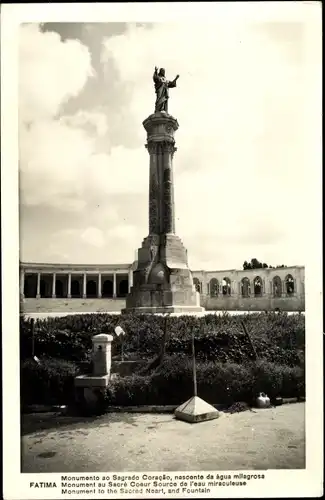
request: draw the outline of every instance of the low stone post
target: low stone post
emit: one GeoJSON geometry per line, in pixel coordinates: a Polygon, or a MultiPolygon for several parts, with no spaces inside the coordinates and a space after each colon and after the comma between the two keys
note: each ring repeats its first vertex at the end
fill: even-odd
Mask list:
{"type": "Polygon", "coordinates": [[[92,351],[93,369],[91,374],[82,375],[75,377],[75,391],[77,404],[90,412],[95,412],[99,411],[103,403],[106,390],[110,378],[111,366],[111,345],[113,338],[113,336],[105,334],[97,334],[92,339],[92,351]]]}

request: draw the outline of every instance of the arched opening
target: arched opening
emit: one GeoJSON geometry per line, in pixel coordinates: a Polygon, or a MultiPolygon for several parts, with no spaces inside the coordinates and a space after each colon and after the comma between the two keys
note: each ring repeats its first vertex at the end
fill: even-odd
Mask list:
{"type": "Polygon", "coordinates": [[[46,281],[43,279],[41,279],[40,282],[40,296],[41,298],[45,298],[47,295],[47,290],[46,281]]]}
{"type": "Polygon", "coordinates": [[[25,275],[24,286],[24,294],[25,298],[35,298],[37,293],[37,277],[36,273],[31,275],[25,275]]]}
{"type": "Polygon", "coordinates": [[[73,280],[71,283],[71,297],[75,298],[79,298],[81,294],[80,293],[80,284],[78,280],[73,280]]]}
{"type": "Polygon", "coordinates": [[[254,279],[253,285],[254,295],[257,296],[261,296],[263,291],[263,286],[262,279],[258,276],[257,275],[254,279]]]}
{"type": "Polygon", "coordinates": [[[210,292],[210,297],[218,297],[219,291],[219,283],[217,279],[216,278],[212,278],[214,279],[211,279],[209,284],[210,292]]]}
{"type": "Polygon", "coordinates": [[[92,280],[88,280],[86,286],[86,292],[87,298],[93,298],[97,297],[97,286],[96,281],[92,280]]]}
{"type": "Polygon", "coordinates": [[[62,281],[57,279],[56,282],[56,297],[59,298],[63,298],[64,295],[63,290],[63,283],[62,281]]]}
{"type": "Polygon", "coordinates": [[[294,293],[294,280],[291,274],[290,274],[286,276],[285,281],[286,291],[287,295],[293,295],[294,293]]]}
{"type": "Polygon", "coordinates": [[[110,280],[106,280],[103,282],[102,293],[102,297],[112,297],[113,295],[113,282],[110,280]]]}
{"type": "Polygon", "coordinates": [[[225,277],[222,281],[222,291],[223,295],[227,295],[230,296],[231,294],[231,282],[229,278],[225,277]]]}
{"type": "Polygon", "coordinates": [[[281,297],[282,295],[282,282],[280,277],[279,276],[275,276],[272,281],[273,289],[273,296],[276,297],[281,297]]]}
{"type": "Polygon", "coordinates": [[[250,280],[246,277],[244,277],[241,282],[241,292],[243,297],[249,297],[250,295],[250,280]]]}
{"type": "Polygon", "coordinates": [[[120,281],[119,286],[118,296],[121,297],[126,297],[128,293],[128,280],[126,279],[124,279],[120,281]]]}
{"type": "Polygon", "coordinates": [[[201,293],[201,286],[200,282],[198,278],[194,278],[193,281],[195,288],[197,292],[201,293]]]}

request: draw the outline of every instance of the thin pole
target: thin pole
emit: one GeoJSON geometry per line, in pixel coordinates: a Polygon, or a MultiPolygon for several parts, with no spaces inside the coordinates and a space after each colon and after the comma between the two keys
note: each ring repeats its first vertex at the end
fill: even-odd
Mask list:
{"type": "Polygon", "coordinates": [[[34,357],[35,353],[35,337],[34,339],[35,334],[34,319],[33,317],[31,320],[32,339],[32,357],[34,357]]]}
{"type": "Polygon", "coordinates": [[[192,352],[193,370],[193,377],[194,393],[194,397],[198,396],[197,395],[197,387],[196,368],[195,352],[194,335],[194,329],[192,329],[192,352]]]}
{"type": "Polygon", "coordinates": [[[124,333],[120,334],[122,335],[122,339],[121,352],[121,361],[124,361],[124,333]]]}

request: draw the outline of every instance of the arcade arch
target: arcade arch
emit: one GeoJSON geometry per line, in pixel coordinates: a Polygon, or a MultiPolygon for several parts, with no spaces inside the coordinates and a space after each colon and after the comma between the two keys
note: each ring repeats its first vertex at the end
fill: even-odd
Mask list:
{"type": "Polygon", "coordinates": [[[224,277],[222,281],[222,294],[228,296],[232,295],[231,294],[231,282],[229,278],[228,277],[224,277]]]}
{"type": "Polygon", "coordinates": [[[102,291],[102,297],[109,298],[113,297],[113,284],[112,280],[108,279],[107,279],[103,282],[102,291]]]}
{"type": "Polygon", "coordinates": [[[74,298],[80,298],[81,296],[81,289],[80,282],[77,280],[72,280],[71,283],[71,297],[74,298]]]}
{"type": "Polygon", "coordinates": [[[96,281],[91,279],[87,281],[86,290],[87,299],[88,298],[93,298],[97,297],[97,285],[96,281]]]}
{"type": "Polygon", "coordinates": [[[290,274],[288,274],[285,278],[285,284],[286,294],[289,295],[289,296],[294,294],[295,288],[294,283],[294,279],[292,275],[290,274]]]}
{"type": "Polygon", "coordinates": [[[210,297],[218,297],[219,293],[219,283],[217,279],[216,278],[212,278],[209,283],[210,297]]]}
{"type": "Polygon", "coordinates": [[[246,277],[244,277],[241,281],[241,293],[243,297],[249,297],[250,295],[250,280],[246,277]]]}
{"type": "Polygon", "coordinates": [[[282,282],[280,277],[279,276],[275,276],[272,281],[273,295],[275,297],[281,297],[282,295],[282,282]]]}
{"type": "Polygon", "coordinates": [[[262,296],[263,292],[263,284],[262,280],[260,276],[256,276],[253,281],[253,292],[254,296],[262,296]]]}

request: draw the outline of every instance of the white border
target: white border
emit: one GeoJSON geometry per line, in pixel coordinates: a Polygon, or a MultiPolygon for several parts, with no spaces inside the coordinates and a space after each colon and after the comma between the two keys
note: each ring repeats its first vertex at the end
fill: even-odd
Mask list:
{"type": "MultiPolygon", "coordinates": [[[[269,471],[259,490],[257,481],[244,489],[220,490],[220,496],[245,497],[283,496],[300,497],[320,496],[322,492],[323,476],[323,427],[322,310],[321,222],[322,218],[321,196],[322,192],[321,169],[322,164],[321,109],[321,2],[191,3],[181,3],[106,4],[37,4],[3,5],[1,20],[1,117],[2,259],[3,390],[4,496],[5,500],[31,498],[32,492],[26,487],[35,475],[20,475],[19,347],[19,250],[18,157],[17,82],[18,25],[22,22],[94,22],[105,19],[109,21],[132,22],[169,21],[220,22],[229,16],[240,20],[261,21],[304,21],[308,26],[305,43],[310,63],[309,78],[315,89],[308,102],[310,142],[314,149],[314,157],[308,159],[310,166],[310,182],[306,189],[306,215],[308,219],[309,235],[300,235],[309,242],[310,253],[306,268],[307,393],[306,414],[306,469],[294,471],[269,471]]],[[[37,498],[58,498],[57,491],[40,489],[37,498]]],[[[54,473],[41,479],[53,480],[54,473]]]]}

